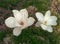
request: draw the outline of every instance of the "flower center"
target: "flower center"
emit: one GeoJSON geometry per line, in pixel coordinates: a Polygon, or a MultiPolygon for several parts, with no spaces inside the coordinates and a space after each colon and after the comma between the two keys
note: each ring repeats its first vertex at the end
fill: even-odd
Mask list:
{"type": "Polygon", "coordinates": [[[24,25],[24,22],[22,21],[18,24],[23,25],[24,25]]]}
{"type": "Polygon", "coordinates": [[[44,21],[43,24],[47,25],[47,21],[44,21]]]}

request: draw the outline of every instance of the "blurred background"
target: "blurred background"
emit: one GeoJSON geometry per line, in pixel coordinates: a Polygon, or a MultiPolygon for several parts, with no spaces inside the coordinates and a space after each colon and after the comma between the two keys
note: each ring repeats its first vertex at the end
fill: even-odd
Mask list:
{"type": "MultiPolygon", "coordinates": [[[[60,0],[0,0],[0,44],[60,44],[60,0]],[[22,9],[25,8],[28,10],[29,16],[33,17],[37,20],[35,16],[35,12],[37,12],[38,11],[43,13],[44,15],[47,10],[51,10],[51,14],[54,15],[56,15],[58,18],[57,23],[58,21],[58,25],[54,27],[52,28],[54,28],[54,32],[52,33],[50,33],[41,29],[42,28],[37,28],[33,26],[31,27],[29,27],[22,31],[21,35],[17,37],[13,36],[12,33],[12,29],[11,29],[7,27],[6,26],[4,22],[6,21],[4,20],[10,16],[13,16],[12,10],[15,9],[19,10],[22,9]]],[[[35,21],[35,23],[36,23],[36,22],[35,21]]]]}

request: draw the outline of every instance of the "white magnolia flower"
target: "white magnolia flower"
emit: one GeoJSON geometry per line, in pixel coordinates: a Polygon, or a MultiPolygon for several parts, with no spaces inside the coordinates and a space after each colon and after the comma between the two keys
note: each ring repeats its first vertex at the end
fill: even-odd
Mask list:
{"type": "Polygon", "coordinates": [[[51,14],[49,10],[45,13],[45,16],[43,16],[43,14],[39,12],[36,13],[36,18],[37,16],[38,22],[36,24],[37,27],[41,26],[43,30],[46,30],[50,32],[53,32],[52,26],[58,25],[57,24],[56,20],[57,22],[57,17],[55,16],[50,16],[51,14]]]}
{"type": "Polygon", "coordinates": [[[13,33],[13,35],[18,36],[19,36],[22,30],[23,29],[27,27],[32,25],[34,23],[35,19],[31,17],[28,18],[28,13],[26,9],[23,9],[19,11],[17,10],[12,10],[12,11],[14,15],[14,17],[10,17],[5,20],[6,27],[7,26],[11,28],[14,28],[13,33]]]}

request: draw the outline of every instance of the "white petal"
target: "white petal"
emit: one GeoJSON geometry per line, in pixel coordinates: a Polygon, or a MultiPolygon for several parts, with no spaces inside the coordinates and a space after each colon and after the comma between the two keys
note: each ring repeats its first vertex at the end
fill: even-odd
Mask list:
{"type": "Polygon", "coordinates": [[[44,20],[50,20],[47,18],[49,18],[51,14],[52,13],[48,10],[45,14],[44,20]]]}
{"type": "Polygon", "coordinates": [[[57,25],[57,22],[50,22],[46,25],[53,25],[53,26],[57,25]]]}
{"type": "Polygon", "coordinates": [[[38,21],[42,22],[43,20],[43,14],[39,12],[38,13],[37,11],[36,16],[38,20],[38,21]]]}
{"type": "Polygon", "coordinates": [[[56,26],[57,24],[57,22],[53,22],[53,24],[51,25],[56,26]]]}
{"type": "Polygon", "coordinates": [[[40,23],[38,21],[35,25],[36,27],[40,27],[40,23]]]}
{"type": "Polygon", "coordinates": [[[52,27],[47,25],[48,26],[41,24],[41,26],[43,30],[47,30],[49,32],[53,32],[53,31],[52,27]]]}
{"type": "Polygon", "coordinates": [[[51,16],[51,19],[55,21],[57,20],[57,17],[55,16],[51,16]]]}
{"type": "Polygon", "coordinates": [[[30,16],[27,20],[26,26],[30,26],[34,23],[35,19],[31,17],[30,16]]]}
{"type": "Polygon", "coordinates": [[[16,27],[14,25],[15,21],[14,23],[15,19],[12,17],[10,17],[6,19],[5,22],[6,26],[10,27],[11,28],[16,27]]]}
{"type": "Polygon", "coordinates": [[[25,9],[21,9],[20,11],[20,15],[21,13],[26,19],[28,16],[28,11],[25,9]]]}
{"type": "Polygon", "coordinates": [[[50,10],[48,10],[45,14],[46,17],[50,16],[51,14],[50,10]]]}
{"type": "Polygon", "coordinates": [[[47,23],[47,25],[53,25],[53,26],[57,25],[57,22],[52,20],[49,20],[47,23]]]}
{"type": "Polygon", "coordinates": [[[47,18],[50,20],[47,20],[47,25],[57,25],[57,21],[56,23],[57,19],[58,18],[54,16],[50,16],[50,18],[47,18]]]}
{"type": "Polygon", "coordinates": [[[47,29],[48,32],[53,32],[53,30],[51,26],[48,26],[47,29]]]}
{"type": "Polygon", "coordinates": [[[16,20],[19,21],[22,19],[22,13],[21,15],[20,11],[16,10],[12,10],[13,13],[16,20]]]}
{"type": "Polygon", "coordinates": [[[13,33],[13,35],[18,36],[21,34],[22,30],[23,29],[18,28],[14,28],[13,33]]]}
{"type": "Polygon", "coordinates": [[[47,26],[43,24],[41,24],[42,29],[45,30],[47,29],[47,26]]]}

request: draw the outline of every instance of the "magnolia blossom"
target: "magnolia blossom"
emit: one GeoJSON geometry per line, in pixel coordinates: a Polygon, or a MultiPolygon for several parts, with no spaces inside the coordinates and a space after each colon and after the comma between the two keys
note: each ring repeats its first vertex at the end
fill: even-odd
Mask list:
{"type": "Polygon", "coordinates": [[[8,17],[5,21],[6,26],[11,27],[9,28],[14,28],[13,33],[13,35],[18,36],[21,34],[22,30],[23,29],[27,27],[32,25],[34,23],[35,19],[31,17],[28,18],[28,13],[26,9],[23,9],[19,11],[17,10],[12,10],[14,17],[8,17]]]}
{"type": "Polygon", "coordinates": [[[51,16],[51,14],[49,10],[45,13],[45,16],[43,16],[43,14],[39,12],[36,13],[36,18],[37,16],[38,22],[36,23],[37,24],[35,25],[39,27],[40,25],[43,30],[47,30],[49,32],[53,32],[53,28],[51,27],[57,25],[57,21],[56,23],[57,19],[57,17],[55,16],[51,16]]]}

